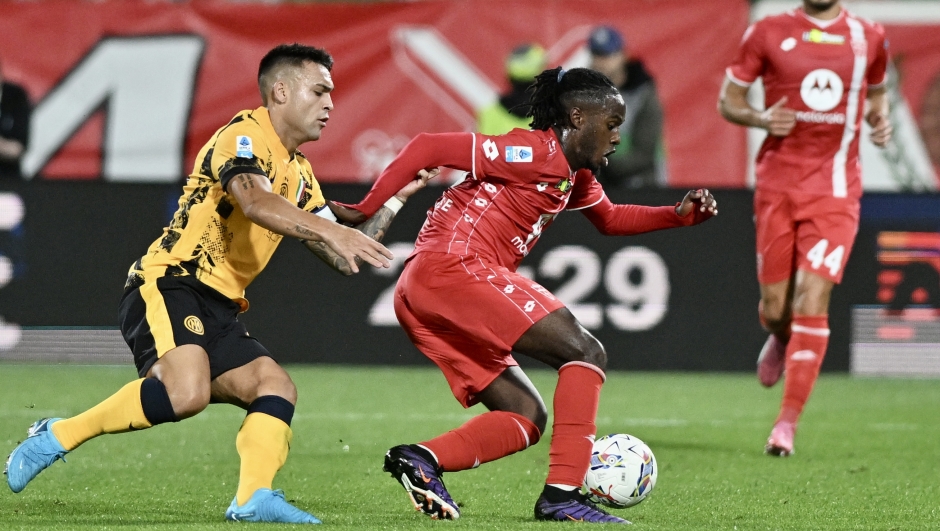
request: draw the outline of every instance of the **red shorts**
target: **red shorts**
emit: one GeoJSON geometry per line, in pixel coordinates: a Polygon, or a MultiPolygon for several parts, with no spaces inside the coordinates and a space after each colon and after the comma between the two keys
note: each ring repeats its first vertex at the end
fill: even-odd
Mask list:
{"type": "Polygon", "coordinates": [[[841,281],[845,265],[849,257],[859,227],[860,205],[858,199],[756,190],[754,198],[756,232],[758,281],[762,284],[770,284],[790,279],[796,270],[811,272],[837,283],[841,281]]]}
{"type": "Polygon", "coordinates": [[[398,320],[416,347],[436,364],[444,374],[455,396],[467,408],[478,402],[477,395],[508,367],[517,365],[511,354],[512,346],[533,324],[564,305],[546,289],[532,280],[501,266],[494,266],[477,257],[428,252],[420,252],[409,259],[397,284],[394,306],[398,320]]]}

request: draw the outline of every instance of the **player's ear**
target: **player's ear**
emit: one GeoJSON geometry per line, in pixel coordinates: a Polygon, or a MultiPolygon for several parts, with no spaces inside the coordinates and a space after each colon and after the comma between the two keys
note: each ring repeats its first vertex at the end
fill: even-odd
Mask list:
{"type": "Polygon", "coordinates": [[[574,129],[579,129],[583,128],[586,120],[586,116],[580,107],[571,107],[568,113],[569,122],[574,129]]]}
{"type": "Polygon", "coordinates": [[[271,97],[272,101],[278,104],[282,104],[286,103],[289,90],[289,88],[286,83],[283,79],[278,79],[272,86],[272,95],[271,97]]]}

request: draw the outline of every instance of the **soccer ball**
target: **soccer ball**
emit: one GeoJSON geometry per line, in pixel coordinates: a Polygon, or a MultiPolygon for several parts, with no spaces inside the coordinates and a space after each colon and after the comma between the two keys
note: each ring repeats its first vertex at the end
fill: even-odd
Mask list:
{"type": "Polygon", "coordinates": [[[585,478],[583,487],[591,501],[616,508],[632,507],[646,499],[655,486],[657,475],[657,465],[653,453],[642,440],[627,434],[610,434],[597,439],[593,446],[590,466],[585,478]]]}

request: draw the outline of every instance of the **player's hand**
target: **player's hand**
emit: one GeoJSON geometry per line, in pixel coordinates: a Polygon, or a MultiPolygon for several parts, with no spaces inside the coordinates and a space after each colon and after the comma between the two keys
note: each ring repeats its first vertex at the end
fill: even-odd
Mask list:
{"type": "Polygon", "coordinates": [[[395,197],[404,203],[411,195],[424,188],[430,180],[438,176],[441,171],[439,168],[435,168],[429,171],[422,169],[417,173],[417,177],[412,181],[403,187],[399,192],[395,194],[395,197]]]}
{"type": "Polygon", "coordinates": [[[785,95],[777,102],[760,114],[760,123],[763,128],[767,130],[769,134],[773,136],[784,137],[790,133],[796,124],[796,112],[792,109],[784,107],[788,100],[785,95]]]}
{"type": "Polygon", "coordinates": [[[353,273],[359,273],[358,262],[364,262],[376,267],[389,268],[390,264],[389,260],[395,257],[393,253],[383,245],[359,231],[339,224],[331,223],[329,229],[322,234],[323,242],[347,262],[353,273]]]}
{"type": "Polygon", "coordinates": [[[887,116],[879,112],[869,112],[865,119],[872,128],[870,138],[873,144],[879,147],[884,148],[890,140],[893,132],[893,128],[887,116]]]}
{"type": "Polygon", "coordinates": [[[676,214],[684,218],[690,214],[694,215],[693,224],[697,224],[705,221],[718,214],[717,202],[713,195],[706,189],[690,190],[685,196],[680,204],[676,208],[676,214]]]}

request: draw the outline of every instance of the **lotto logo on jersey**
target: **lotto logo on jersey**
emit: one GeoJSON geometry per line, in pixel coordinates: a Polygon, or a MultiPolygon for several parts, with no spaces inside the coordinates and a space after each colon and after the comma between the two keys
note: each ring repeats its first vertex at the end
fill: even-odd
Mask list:
{"type": "Polygon", "coordinates": [[[252,141],[250,137],[246,136],[237,136],[236,141],[236,157],[243,158],[252,158],[253,154],[252,141]]]}
{"type": "Polygon", "coordinates": [[[531,147],[527,146],[506,146],[505,151],[505,158],[506,162],[519,162],[528,163],[533,162],[533,151],[531,147]]]}
{"type": "Polygon", "coordinates": [[[809,73],[802,82],[800,92],[802,100],[811,109],[818,112],[824,112],[832,110],[841,102],[844,88],[841,78],[833,71],[826,69],[818,69],[809,73]]]}
{"type": "Polygon", "coordinates": [[[813,29],[803,33],[802,38],[803,42],[808,42],[822,44],[828,44],[843,45],[846,39],[845,36],[832,34],[823,31],[818,29],[813,29]]]}

